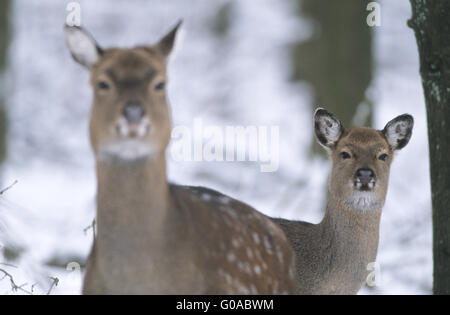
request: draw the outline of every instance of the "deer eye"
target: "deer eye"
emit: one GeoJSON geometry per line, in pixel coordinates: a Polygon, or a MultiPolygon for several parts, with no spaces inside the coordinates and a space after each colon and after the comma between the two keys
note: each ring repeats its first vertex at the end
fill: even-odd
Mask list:
{"type": "Polygon", "coordinates": [[[350,159],[351,157],[349,153],[344,151],[340,153],[340,157],[343,159],[350,159]]]}
{"type": "Polygon", "coordinates": [[[166,85],[165,82],[161,82],[159,83],[155,86],[155,90],[158,90],[159,91],[164,89],[166,85]]]}
{"type": "Polygon", "coordinates": [[[97,85],[100,90],[109,90],[110,88],[109,84],[104,81],[99,81],[97,85]]]}
{"type": "Polygon", "coordinates": [[[388,155],[386,154],[381,154],[378,158],[379,160],[386,161],[388,157],[388,155]]]}

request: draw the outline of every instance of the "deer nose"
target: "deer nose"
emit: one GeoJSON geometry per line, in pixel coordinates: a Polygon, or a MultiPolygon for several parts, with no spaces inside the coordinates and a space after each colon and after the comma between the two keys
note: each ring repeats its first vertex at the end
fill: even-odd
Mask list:
{"type": "Polygon", "coordinates": [[[139,102],[130,102],[125,105],[125,106],[123,110],[123,115],[129,123],[139,123],[145,115],[145,111],[141,103],[139,102]]]}
{"type": "Polygon", "coordinates": [[[375,174],[372,169],[368,168],[359,168],[356,173],[356,177],[359,182],[364,185],[367,185],[372,182],[375,178],[375,174]]]}

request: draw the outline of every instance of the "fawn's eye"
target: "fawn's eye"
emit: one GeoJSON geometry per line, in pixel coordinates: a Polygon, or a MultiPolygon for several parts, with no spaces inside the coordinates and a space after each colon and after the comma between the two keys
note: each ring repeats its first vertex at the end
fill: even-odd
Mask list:
{"type": "Polygon", "coordinates": [[[158,90],[159,91],[164,89],[166,85],[165,82],[161,82],[159,83],[155,86],[155,90],[158,90]]]}
{"type": "Polygon", "coordinates": [[[109,90],[110,87],[109,84],[104,81],[101,81],[97,83],[98,88],[101,90],[109,90]]]}
{"type": "Polygon", "coordinates": [[[350,154],[344,151],[340,153],[340,157],[343,159],[349,159],[351,158],[350,154]]]}
{"type": "Polygon", "coordinates": [[[381,154],[378,158],[379,160],[386,161],[388,157],[388,155],[386,154],[381,154]]]}

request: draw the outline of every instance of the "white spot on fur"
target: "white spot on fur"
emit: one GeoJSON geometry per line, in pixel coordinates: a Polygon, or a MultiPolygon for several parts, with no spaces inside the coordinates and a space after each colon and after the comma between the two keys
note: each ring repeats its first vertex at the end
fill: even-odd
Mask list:
{"type": "Polygon", "coordinates": [[[267,252],[267,253],[271,255],[273,253],[272,251],[272,247],[270,243],[269,239],[266,235],[264,238],[264,245],[267,252]]]}
{"type": "Polygon", "coordinates": [[[231,199],[225,196],[220,196],[218,200],[222,203],[226,205],[228,205],[230,203],[231,199]]]}
{"type": "Polygon", "coordinates": [[[283,256],[283,252],[280,250],[277,251],[277,256],[280,262],[283,262],[284,258],[283,256]]]}
{"type": "Polygon", "coordinates": [[[249,248],[247,248],[246,251],[248,258],[251,259],[253,258],[253,253],[251,249],[249,248]]]}
{"type": "Polygon", "coordinates": [[[230,208],[228,213],[232,218],[237,219],[238,217],[238,216],[235,210],[230,208]]]}
{"type": "Polygon", "coordinates": [[[210,201],[212,199],[210,195],[206,193],[204,193],[201,195],[201,199],[205,201],[210,201]]]}
{"type": "Polygon", "coordinates": [[[252,234],[253,239],[255,243],[255,244],[259,244],[260,242],[260,238],[259,236],[256,232],[252,234]]]}
{"type": "Polygon", "coordinates": [[[231,284],[232,282],[232,278],[230,274],[226,273],[225,276],[226,282],[231,284]]]}
{"type": "Polygon", "coordinates": [[[238,282],[236,283],[238,283],[237,287],[238,289],[238,293],[241,294],[246,295],[250,294],[250,290],[246,287],[242,285],[238,282]]]}
{"type": "Polygon", "coordinates": [[[245,272],[249,274],[252,274],[252,269],[249,263],[248,262],[244,262],[246,263],[243,263],[243,267],[244,271],[245,272]]]}
{"type": "Polygon", "coordinates": [[[230,262],[234,262],[236,260],[236,256],[235,254],[231,252],[232,253],[228,253],[227,256],[227,260],[230,262]]]}

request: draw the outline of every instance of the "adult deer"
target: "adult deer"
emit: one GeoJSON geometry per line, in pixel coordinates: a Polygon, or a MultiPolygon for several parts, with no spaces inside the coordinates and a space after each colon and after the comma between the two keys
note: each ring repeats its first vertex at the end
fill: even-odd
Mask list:
{"type": "Polygon", "coordinates": [[[97,204],[97,221],[98,231],[88,263],[84,283],[83,294],[278,294],[295,292],[295,276],[294,253],[283,231],[269,219],[249,206],[209,189],[177,186],[167,183],[165,151],[171,135],[171,122],[165,89],[167,81],[166,66],[180,23],[155,45],[124,49],[102,49],[88,33],[79,27],[65,27],[66,41],[74,59],[90,70],[94,97],[90,121],[90,138],[96,161],[98,185],[97,204]]]}
{"type": "Polygon", "coordinates": [[[368,264],[375,261],[378,244],[380,218],[386,195],[390,168],[394,155],[394,151],[399,150],[406,146],[412,134],[413,117],[407,114],[399,116],[391,121],[380,131],[369,128],[359,128],[345,129],[339,120],[332,114],[323,109],[317,109],[314,116],[315,133],[319,143],[329,152],[333,163],[328,187],[329,193],[325,216],[321,223],[316,225],[304,222],[274,219],[283,229],[293,245],[296,257],[297,294],[355,294],[361,288],[368,274],[367,269],[368,264]]]}

